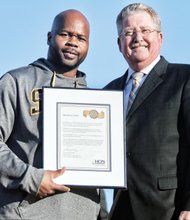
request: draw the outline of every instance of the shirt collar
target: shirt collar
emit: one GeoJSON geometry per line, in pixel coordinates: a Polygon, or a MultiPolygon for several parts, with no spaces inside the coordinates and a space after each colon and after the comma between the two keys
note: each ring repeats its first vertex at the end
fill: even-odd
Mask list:
{"type": "MultiPolygon", "coordinates": [[[[158,55],[156,59],[149,65],[145,68],[140,71],[141,72],[142,72],[147,75],[148,75],[153,68],[158,62],[160,59],[160,55],[158,55]]],[[[129,79],[130,79],[131,75],[135,72],[130,66],[128,69],[128,75],[126,83],[129,79]]]]}

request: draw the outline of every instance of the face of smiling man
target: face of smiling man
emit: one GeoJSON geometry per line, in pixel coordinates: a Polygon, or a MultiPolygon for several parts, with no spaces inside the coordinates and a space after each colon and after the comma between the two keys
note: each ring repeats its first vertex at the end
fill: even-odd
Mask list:
{"type": "Polygon", "coordinates": [[[79,66],[84,60],[87,54],[89,45],[89,37],[90,27],[86,17],[78,11],[70,9],[59,14],[54,20],[51,32],[48,33],[48,43],[49,47],[48,54],[48,60],[51,64],[56,72],[64,74],[65,76],[74,77],[79,66]]]}
{"type": "Polygon", "coordinates": [[[125,18],[122,23],[123,27],[122,32],[118,39],[119,48],[121,52],[131,68],[136,71],[139,71],[143,69],[151,63],[152,63],[155,58],[159,55],[162,44],[162,33],[156,30],[156,27],[151,17],[148,13],[144,12],[138,12],[125,18]]]}

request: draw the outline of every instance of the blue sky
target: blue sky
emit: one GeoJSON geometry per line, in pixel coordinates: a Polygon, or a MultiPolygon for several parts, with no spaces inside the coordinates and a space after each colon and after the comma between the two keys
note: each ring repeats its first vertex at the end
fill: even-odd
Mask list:
{"type": "MultiPolygon", "coordinates": [[[[52,21],[55,15],[64,10],[72,8],[77,9],[83,12],[89,20],[91,25],[90,46],[89,52],[87,58],[80,67],[81,70],[87,73],[87,79],[89,87],[94,88],[101,88],[113,79],[123,74],[126,70],[128,66],[118,49],[117,42],[117,33],[115,21],[118,14],[122,8],[128,4],[132,3],[135,1],[119,0],[58,0],[54,1],[50,0],[34,0],[30,1],[22,0],[1,0],[0,13],[0,25],[1,29],[0,40],[0,75],[11,69],[26,65],[41,57],[46,57],[48,48],[46,42],[47,32],[51,29],[52,21]]],[[[173,1],[159,0],[147,0],[142,2],[149,5],[159,13],[162,21],[163,45],[161,53],[169,62],[190,63],[190,27],[190,15],[189,11],[190,5],[189,0],[173,1]]],[[[110,201],[110,193],[108,193],[108,201],[110,201]]]]}
{"type": "MultiPolygon", "coordinates": [[[[26,65],[40,57],[46,57],[47,52],[46,35],[51,27],[52,21],[55,15],[65,9],[74,8],[82,11],[89,19],[91,26],[90,47],[88,55],[86,59],[79,69],[87,73],[87,79],[89,87],[100,88],[107,84],[108,82],[124,73],[127,68],[127,64],[118,49],[117,42],[117,34],[115,22],[116,16],[124,6],[135,1],[119,0],[58,0],[54,1],[50,0],[34,0],[30,1],[22,0],[2,0],[0,10],[0,25],[1,29],[0,40],[0,56],[1,60],[0,71],[0,75],[11,69],[21,66],[26,65]]],[[[190,60],[189,56],[190,50],[190,45],[189,41],[190,37],[189,24],[190,17],[189,8],[190,5],[189,0],[173,1],[159,0],[147,0],[143,2],[155,8],[160,15],[162,20],[162,29],[164,38],[162,52],[166,59],[172,62],[188,63],[190,60]]]]}

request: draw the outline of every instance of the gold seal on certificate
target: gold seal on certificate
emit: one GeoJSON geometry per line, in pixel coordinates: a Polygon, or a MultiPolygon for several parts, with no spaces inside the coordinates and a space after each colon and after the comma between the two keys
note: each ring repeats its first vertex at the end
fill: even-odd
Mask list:
{"type": "Polygon", "coordinates": [[[68,185],[108,187],[118,186],[121,187],[126,187],[126,169],[124,139],[123,116],[123,91],[117,91],[91,90],[86,89],[54,88],[44,87],[43,90],[43,115],[44,121],[43,126],[44,130],[43,141],[44,150],[43,148],[44,169],[59,169],[66,166],[66,172],[61,176],[55,179],[55,182],[68,185]]]}
{"type": "Polygon", "coordinates": [[[98,116],[98,112],[95,110],[90,110],[89,112],[89,116],[94,119],[96,119],[98,116]]]}
{"type": "Polygon", "coordinates": [[[93,109],[91,110],[84,110],[83,112],[83,116],[86,117],[88,116],[92,118],[93,119],[100,118],[98,119],[102,119],[106,116],[105,115],[104,111],[102,111],[98,112],[97,110],[93,109]]]}

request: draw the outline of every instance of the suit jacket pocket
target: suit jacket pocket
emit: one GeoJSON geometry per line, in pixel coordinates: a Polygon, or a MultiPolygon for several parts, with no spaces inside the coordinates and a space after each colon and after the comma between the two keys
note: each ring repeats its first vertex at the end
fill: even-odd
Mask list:
{"type": "Polygon", "coordinates": [[[176,189],[177,187],[177,177],[175,176],[167,176],[163,177],[159,177],[158,180],[158,188],[161,190],[165,190],[176,189]]]}

